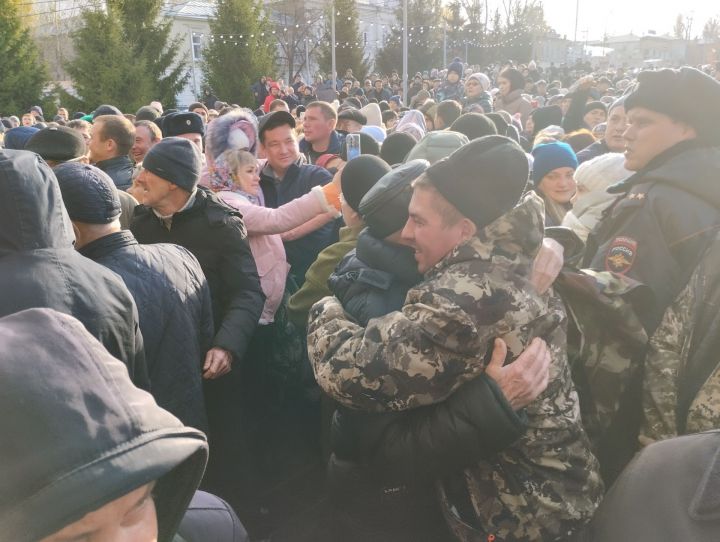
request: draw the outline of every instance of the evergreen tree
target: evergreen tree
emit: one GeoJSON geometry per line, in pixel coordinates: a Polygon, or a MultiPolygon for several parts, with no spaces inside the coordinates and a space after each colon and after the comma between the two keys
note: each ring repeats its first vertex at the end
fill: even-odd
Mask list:
{"type": "Polygon", "coordinates": [[[83,26],[72,36],[76,57],[66,65],[79,99],[63,98],[76,107],[91,110],[101,103],[110,103],[125,111],[132,112],[153,100],[159,100],[167,107],[175,106],[175,96],[185,85],[189,76],[184,61],[175,62],[179,51],[179,42],[169,39],[170,23],[159,19],[163,0],[106,0],[106,11],[98,10],[83,13],[83,26]]]}
{"type": "Polygon", "coordinates": [[[330,75],[332,62],[331,39],[331,22],[332,10],[335,9],[336,70],[338,78],[342,78],[348,68],[352,69],[355,77],[359,80],[365,79],[370,64],[364,56],[364,38],[359,32],[357,7],[355,0],[334,0],[326,11],[326,44],[320,49],[319,67],[324,73],[330,75]]]}
{"type": "MultiPolygon", "coordinates": [[[[408,0],[408,25],[409,29],[408,64],[408,71],[411,76],[417,72],[440,66],[442,62],[442,39],[441,6],[440,0],[408,0]]],[[[396,14],[398,22],[376,57],[376,71],[383,73],[389,73],[393,70],[402,71],[402,45],[403,35],[402,26],[403,16],[402,7],[398,7],[396,14]]]]}
{"type": "Polygon", "coordinates": [[[0,48],[0,113],[4,115],[14,115],[23,113],[31,106],[40,102],[47,79],[45,66],[40,59],[38,51],[31,37],[28,29],[23,26],[17,3],[12,0],[0,0],[0,48]]]}
{"type": "Polygon", "coordinates": [[[208,40],[203,50],[206,82],[219,99],[247,106],[254,107],[254,99],[250,87],[264,75],[271,75],[274,71],[275,37],[271,34],[272,28],[259,0],[217,0],[215,19],[211,21],[210,26],[213,37],[208,40]]]}

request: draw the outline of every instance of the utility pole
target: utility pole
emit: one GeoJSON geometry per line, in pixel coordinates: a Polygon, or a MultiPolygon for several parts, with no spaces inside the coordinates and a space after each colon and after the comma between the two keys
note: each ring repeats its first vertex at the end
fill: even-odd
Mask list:
{"type": "Polygon", "coordinates": [[[332,85],[333,91],[337,92],[336,69],[336,58],[335,25],[335,6],[333,0],[332,4],[331,23],[331,69],[332,73],[331,75],[332,85]]]}
{"type": "Polygon", "coordinates": [[[406,105],[409,105],[408,94],[408,0],[403,0],[403,100],[406,105]]]}
{"type": "Polygon", "coordinates": [[[447,29],[447,24],[444,20],[443,31],[443,66],[447,66],[447,54],[446,47],[447,37],[446,33],[447,29]]]}

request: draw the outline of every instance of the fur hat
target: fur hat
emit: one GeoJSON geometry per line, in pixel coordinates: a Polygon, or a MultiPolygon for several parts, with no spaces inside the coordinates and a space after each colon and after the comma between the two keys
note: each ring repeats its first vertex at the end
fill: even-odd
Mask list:
{"type": "Polygon", "coordinates": [[[720,131],[717,127],[720,123],[720,82],[694,68],[685,67],[678,69],[664,69],[657,71],[645,71],[639,74],[637,87],[625,100],[626,112],[640,106],[666,115],[678,121],[685,122],[697,131],[699,139],[714,145],[720,144],[720,131]]]}

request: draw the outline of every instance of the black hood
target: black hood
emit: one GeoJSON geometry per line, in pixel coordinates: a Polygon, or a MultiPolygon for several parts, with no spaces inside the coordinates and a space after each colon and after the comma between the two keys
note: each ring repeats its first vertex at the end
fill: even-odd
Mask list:
{"type": "Polygon", "coordinates": [[[609,193],[622,193],[628,191],[637,184],[648,182],[656,182],[668,185],[692,194],[704,200],[720,210],[720,147],[709,147],[695,140],[691,140],[677,144],[652,160],[647,166],[627,179],[608,188],[609,193]]]}
{"type": "Polygon", "coordinates": [[[27,151],[0,150],[0,258],[10,253],[50,248],[72,248],[75,239],[71,223],[64,206],[58,183],[52,170],[37,154],[27,151]]]}
{"type": "Polygon", "coordinates": [[[377,238],[370,234],[367,228],[360,233],[357,241],[356,256],[370,268],[390,273],[400,281],[415,284],[422,280],[422,275],[418,272],[417,263],[414,257],[414,250],[407,246],[387,242],[377,238]]]}
{"type": "Polygon", "coordinates": [[[124,365],[115,359],[73,318],[48,309],[30,309],[0,319],[0,380],[3,384],[0,396],[0,432],[3,436],[0,457],[0,538],[17,542],[29,542],[41,539],[80,519],[86,514],[152,481],[158,480],[154,491],[160,542],[170,542],[202,475],[208,452],[205,436],[197,430],[183,426],[174,416],[157,406],[151,395],[133,386],[124,365]]]}

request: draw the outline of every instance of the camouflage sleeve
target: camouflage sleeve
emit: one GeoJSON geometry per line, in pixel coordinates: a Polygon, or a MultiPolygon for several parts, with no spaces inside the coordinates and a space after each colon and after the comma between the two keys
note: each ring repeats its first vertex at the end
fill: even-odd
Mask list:
{"type": "Polygon", "coordinates": [[[325,297],[311,309],[308,331],[308,352],[318,385],[334,399],[348,407],[373,412],[393,410],[405,410],[442,401],[464,382],[478,375],[484,368],[483,355],[475,355],[486,338],[479,335],[472,321],[462,310],[441,296],[425,293],[422,303],[406,304],[403,309],[369,321],[366,329],[349,320],[338,300],[333,297],[325,297]]]}
{"type": "Polygon", "coordinates": [[[676,416],[678,397],[679,376],[687,356],[693,304],[692,287],[692,280],[665,313],[660,325],[651,338],[649,351],[645,363],[643,383],[643,403],[644,421],[640,433],[640,443],[644,446],[656,441],[677,436],[678,430],[676,416]]]}

